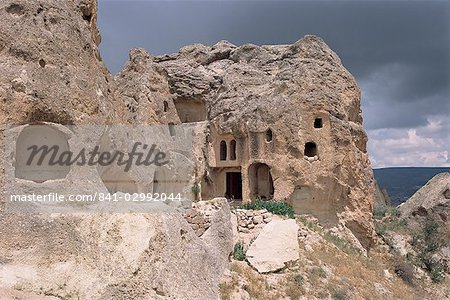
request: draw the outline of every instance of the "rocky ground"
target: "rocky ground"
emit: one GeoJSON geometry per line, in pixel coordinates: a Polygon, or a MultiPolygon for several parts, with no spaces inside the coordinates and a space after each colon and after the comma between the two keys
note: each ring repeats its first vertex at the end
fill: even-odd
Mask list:
{"type": "MultiPolygon", "coordinates": [[[[381,239],[377,246],[365,255],[347,241],[322,228],[315,220],[304,217],[298,217],[295,221],[299,228],[297,241],[299,246],[298,259],[286,262],[285,267],[275,272],[263,273],[258,272],[252,265],[252,259],[246,258],[250,262],[233,259],[220,286],[221,299],[450,299],[450,281],[447,277],[442,282],[434,283],[428,274],[420,268],[409,264],[386,244],[381,239]]],[[[247,249],[253,247],[246,245],[247,249]]],[[[273,257],[274,261],[279,258],[273,257]]]]}
{"type": "Polygon", "coordinates": [[[220,285],[221,299],[450,299],[449,256],[449,233],[448,226],[450,174],[439,174],[412,197],[409,201],[399,208],[385,207],[375,209],[375,222],[377,230],[377,239],[373,248],[368,251],[358,246],[342,228],[325,229],[319,224],[318,220],[309,216],[298,216],[294,219],[281,221],[294,223],[297,228],[295,241],[298,247],[296,255],[288,258],[282,248],[289,252],[292,246],[278,241],[274,243],[280,248],[275,250],[270,244],[270,239],[276,239],[277,234],[273,232],[271,237],[264,237],[267,246],[256,253],[261,262],[255,263],[255,252],[253,248],[259,241],[262,233],[255,232],[253,237],[249,238],[247,233],[238,232],[238,240],[242,242],[244,255],[234,255],[220,285]],[[284,266],[271,269],[261,268],[261,263],[266,266],[280,263],[284,266]]]}
{"type": "Polygon", "coordinates": [[[30,225],[25,218],[12,234],[16,237],[2,233],[1,274],[0,299],[215,299],[339,299],[450,299],[448,207],[449,201],[450,174],[446,173],[435,177],[402,206],[396,208],[385,206],[376,208],[374,214],[377,237],[372,248],[366,250],[344,225],[331,228],[323,227],[317,219],[308,215],[298,215],[293,218],[275,214],[264,209],[253,210],[229,207],[223,199],[196,202],[182,215],[174,210],[164,218],[149,215],[111,216],[101,220],[84,216],[60,219],[37,219],[30,225]],[[90,258],[82,251],[83,245],[98,253],[90,258]],[[52,238],[43,239],[40,233],[43,225],[52,238]],[[63,253],[56,251],[62,244],[73,252],[63,253]],[[31,238],[21,232],[33,227],[31,238]],[[30,249],[25,253],[15,249],[30,249]],[[99,228],[100,223],[109,228],[99,228]]]}

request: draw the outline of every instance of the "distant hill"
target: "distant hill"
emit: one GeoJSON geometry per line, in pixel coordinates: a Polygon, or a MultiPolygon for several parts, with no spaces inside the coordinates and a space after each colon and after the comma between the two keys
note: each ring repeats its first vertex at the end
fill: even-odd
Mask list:
{"type": "Polygon", "coordinates": [[[406,201],[410,197],[429,180],[436,174],[444,172],[450,172],[450,167],[393,167],[391,168],[386,168],[374,169],[374,175],[381,189],[386,189],[391,199],[393,205],[397,205],[406,201]]]}

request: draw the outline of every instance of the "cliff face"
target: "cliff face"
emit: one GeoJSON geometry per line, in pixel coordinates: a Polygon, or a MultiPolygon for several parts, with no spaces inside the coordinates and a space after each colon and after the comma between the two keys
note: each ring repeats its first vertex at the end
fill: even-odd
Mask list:
{"type": "Polygon", "coordinates": [[[293,205],[298,213],[310,213],[319,218],[322,223],[329,225],[344,223],[355,233],[365,246],[369,245],[373,230],[371,217],[374,189],[373,176],[366,148],[367,137],[363,129],[360,107],[360,91],[352,75],[343,67],[339,58],[319,37],[307,36],[292,45],[266,46],[245,45],[238,47],[224,41],[210,47],[198,44],[184,47],[178,53],[154,58],[167,72],[169,85],[181,122],[207,121],[209,125],[205,148],[205,159],[202,192],[204,196],[221,196],[229,191],[223,179],[226,172],[240,172],[242,177],[242,200],[247,201],[262,198],[283,199],[293,205]],[[220,157],[222,140],[227,144],[228,155],[220,157]],[[257,176],[260,171],[267,171],[269,181],[257,176]],[[196,108],[195,115],[188,107],[196,108]],[[230,152],[236,151],[235,157],[231,157],[230,152]],[[265,191],[261,185],[269,185],[265,191]]]}
{"type": "MultiPolygon", "coordinates": [[[[84,147],[63,124],[168,124],[171,140],[183,139],[170,126],[183,123],[195,125],[192,160],[182,151],[173,151],[186,165],[194,165],[189,184],[199,184],[203,199],[221,196],[248,201],[271,198],[292,203],[297,213],[314,215],[328,228],[342,223],[355,234],[364,247],[369,248],[373,237],[372,209],[374,189],[373,178],[366,149],[367,139],[362,127],[359,90],[353,77],[342,65],[336,54],[319,37],[307,36],[292,45],[266,46],[245,45],[238,47],[224,40],[213,46],[195,45],[186,46],[176,54],[154,57],[141,48],[130,51],[130,60],[121,73],[114,77],[108,72],[99,55],[98,47],[100,36],[96,27],[96,0],[45,0],[39,1],[11,0],[0,3],[0,63],[2,70],[0,81],[0,122],[4,131],[6,127],[41,122],[56,123],[52,128],[63,133],[68,148],[84,147]]],[[[69,261],[67,269],[83,273],[95,262],[79,263],[88,253],[58,256],[63,245],[72,246],[59,228],[75,228],[72,253],[86,245],[98,250],[98,241],[110,241],[123,251],[126,247],[126,233],[108,229],[133,227],[141,217],[149,228],[172,218],[179,224],[154,231],[155,248],[136,242],[142,251],[137,254],[139,261],[135,269],[121,269],[94,292],[96,297],[107,296],[107,287],[134,289],[138,281],[120,282],[123,276],[137,276],[140,267],[180,282],[185,280],[172,263],[187,256],[192,266],[186,265],[186,273],[205,262],[222,267],[230,241],[221,250],[217,250],[211,241],[200,241],[177,216],[136,216],[120,219],[91,216],[16,216],[0,217],[4,224],[21,223],[33,228],[32,234],[24,226],[15,231],[3,225],[1,250],[11,256],[8,267],[16,273],[19,264],[42,264],[42,252],[49,256],[45,271],[57,266],[64,268],[63,262],[69,261]],[[163,249],[175,240],[187,246],[174,254],[173,260],[153,266],[147,256],[163,249]],[[32,239],[39,246],[31,258],[22,257],[21,251],[28,248],[32,239]],[[38,242],[54,233],[62,242],[38,242]],[[214,251],[220,251],[220,262],[215,261],[214,251]],[[92,228],[97,237],[82,228],[92,228]]],[[[40,183],[14,178],[18,191],[44,190],[48,192],[63,189],[74,192],[72,183],[81,178],[95,184],[85,188],[87,192],[97,190],[107,191],[101,170],[77,171],[71,168],[64,177],[40,183]]],[[[157,279],[147,282],[152,294],[189,298],[203,289],[208,298],[214,298],[220,270],[204,270],[198,267],[204,287],[194,292],[186,285],[177,290],[173,287],[159,286],[157,279]]],[[[113,191],[132,192],[155,192],[156,171],[127,174],[132,185],[123,190],[115,186],[113,191]]],[[[108,139],[107,145],[129,145],[120,142],[129,134],[109,136],[93,130],[88,137],[90,145],[97,145],[108,139]]],[[[109,260],[106,267],[119,263],[122,259],[102,248],[109,260]]],[[[228,237],[231,226],[223,219],[225,231],[217,234],[228,237]]],[[[29,278],[29,288],[38,289],[36,278],[29,278]]],[[[136,235],[146,235],[147,227],[137,228],[136,235]]],[[[91,270],[100,282],[103,275],[91,270]]],[[[1,161],[1,182],[5,164],[1,161]]],[[[13,153],[0,154],[1,160],[13,153]]],[[[20,135],[23,128],[17,127],[16,134],[20,135]]],[[[171,186],[158,187],[164,191],[171,186]]]]}
{"type": "Polygon", "coordinates": [[[3,1],[0,10],[1,15],[0,54],[2,65],[2,75],[0,79],[0,97],[2,101],[0,116],[0,123],[21,124],[44,120],[64,124],[97,123],[114,122],[120,119],[115,113],[120,108],[111,96],[111,77],[100,59],[98,48],[100,38],[96,26],[96,1],[52,1],[3,1]]]}

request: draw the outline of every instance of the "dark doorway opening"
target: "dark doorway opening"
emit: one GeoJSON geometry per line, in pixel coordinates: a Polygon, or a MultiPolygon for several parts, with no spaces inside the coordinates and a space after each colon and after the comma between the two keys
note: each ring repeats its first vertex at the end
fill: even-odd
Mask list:
{"type": "Polygon", "coordinates": [[[237,200],[241,200],[242,198],[242,176],[240,172],[227,172],[226,175],[226,197],[229,198],[237,200]]]}
{"type": "Polygon", "coordinates": [[[251,196],[252,199],[259,199],[268,200],[273,199],[274,193],[274,188],[273,181],[269,166],[265,164],[261,163],[253,163],[249,168],[249,181],[251,196]]]}
{"type": "Polygon", "coordinates": [[[309,142],[305,144],[304,153],[304,155],[308,157],[312,157],[316,156],[318,152],[317,147],[317,145],[313,142],[309,142]]]}

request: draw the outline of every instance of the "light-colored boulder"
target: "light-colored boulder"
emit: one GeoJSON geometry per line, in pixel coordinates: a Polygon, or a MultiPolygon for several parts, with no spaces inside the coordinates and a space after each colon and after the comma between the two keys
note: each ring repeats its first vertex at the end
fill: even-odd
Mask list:
{"type": "Polygon", "coordinates": [[[218,299],[218,284],[228,261],[228,257],[233,245],[229,206],[225,206],[213,215],[211,227],[199,239],[181,214],[176,211],[161,213],[107,214],[23,215],[4,214],[0,215],[0,261],[5,262],[0,265],[0,286],[11,288],[19,286],[29,292],[53,291],[52,295],[62,297],[73,292],[81,299],[218,299]]]}
{"type": "Polygon", "coordinates": [[[416,216],[421,217],[425,217],[432,214],[434,210],[436,214],[439,210],[440,214],[444,213],[449,216],[450,198],[448,195],[450,187],[450,173],[439,173],[430,180],[412,196],[404,203],[399,206],[399,210],[401,211],[403,217],[416,216]]]}
{"type": "Polygon", "coordinates": [[[250,246],[246,254],[247,259],[251,266],[255,268],[258,272],[263,273],[273,272],[284,268],[286,263],[297,260],[299,257],[299,247],[297,238],[298,226],[293,218],[288,220],[274,220],[266,225],[256,239],[250,246]]]}

